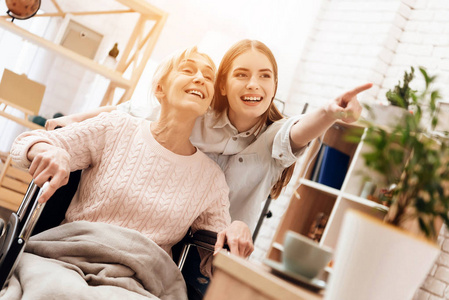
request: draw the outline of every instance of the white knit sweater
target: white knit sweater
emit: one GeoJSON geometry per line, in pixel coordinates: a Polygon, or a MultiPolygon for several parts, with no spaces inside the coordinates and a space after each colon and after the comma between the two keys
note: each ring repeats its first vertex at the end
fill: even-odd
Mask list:
{"type": "Polygon", "coordinates": [[[77,196],[73,199],[66,215],[66,222],[78,220],[109,223],[136,230],[147,236],[169,253],[172,246],[184,236],[190,226],[195,230],[204,229],[220,231],[230,224],[228,193],[225,177],[218,165],[198,150],[195,154],[188,156],[174,154],[159,144],[153,137],[150,131],[150,122],[145,120],[132,117],[124,113],[117,111],[110,113],[103,113],[97,117],[50,132],[39,130],[23,133],[15,141],[11,150],[12,159],[23,167],[28,168],[30,164],[26,156],[29,148],[37,142],[46,142],[66,150],[71,157],[71,170],[84,169],[77,196]]]}

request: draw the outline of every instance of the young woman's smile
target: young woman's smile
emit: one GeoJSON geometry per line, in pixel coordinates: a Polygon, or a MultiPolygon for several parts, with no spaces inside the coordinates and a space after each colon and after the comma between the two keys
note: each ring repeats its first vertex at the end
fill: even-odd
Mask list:
{"type": "Polygon", "coordinates": [[[241,97],[242,101],[244,101],[247,105],[251,106],[255,106],[258,105],[259,102],[263,100],[263,96],[262,96],[258,94],[246,94],[241,97]]]}

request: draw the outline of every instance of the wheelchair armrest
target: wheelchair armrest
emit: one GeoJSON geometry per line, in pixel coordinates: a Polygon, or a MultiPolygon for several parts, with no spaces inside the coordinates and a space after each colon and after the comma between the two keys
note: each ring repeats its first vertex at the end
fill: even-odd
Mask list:
{"type": "MultiPolygon", "coordinates": [[[[217,233],[213,231],[207,230],[199,230],[190,235],[190,244],[212,251],[214,251],[214,247],[217,240],[217,233]]],[[[226,242],[223,248],[229,250],[229,248],[226,242]]]]}

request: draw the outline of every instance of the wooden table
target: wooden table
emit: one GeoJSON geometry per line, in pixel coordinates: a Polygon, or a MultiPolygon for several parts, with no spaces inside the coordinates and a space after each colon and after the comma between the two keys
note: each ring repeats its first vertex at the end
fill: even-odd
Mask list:
{"type": "Polygon", "coordinates": [[[231,299],[236,300],[242,299],[261,300],[323,300],[323,294],[316,293],[287,281],[270,273],[270,268],[264,265],[251,262],[226,252],[220,252],[214,259],[213,263],[215,267],[214,274],[205,296],[205,300],[227,300],[231,299]]]}

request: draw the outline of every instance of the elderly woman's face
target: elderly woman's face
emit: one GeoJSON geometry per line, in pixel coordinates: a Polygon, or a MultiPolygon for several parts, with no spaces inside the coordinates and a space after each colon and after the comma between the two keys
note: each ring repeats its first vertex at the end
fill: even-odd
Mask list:
{"type": "Polygon", "coordinates": [[[198,115],[204,114],[210,105],[214,92],[214,88],[215,72],[208,59],[197,53],[195,53],[189,57],[184,59],[172,70],[162,86],[168,104],[174,107],[182,108],[186,112],[191,111],[198,115]]]}

